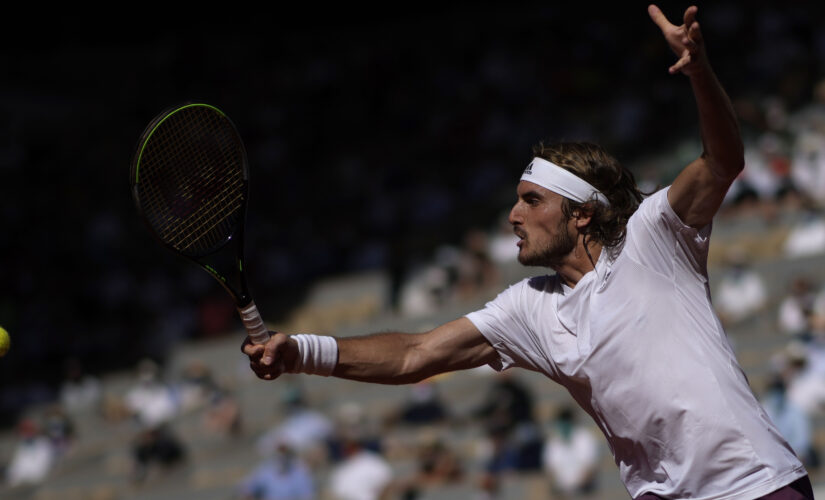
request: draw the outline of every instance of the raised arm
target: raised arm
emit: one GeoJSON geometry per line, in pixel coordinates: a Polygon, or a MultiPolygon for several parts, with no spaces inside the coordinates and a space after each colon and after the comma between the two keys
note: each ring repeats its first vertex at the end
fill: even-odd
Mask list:
{"type": "Polygon", "coordinates": [[[730,100],[715,74],[708,60],[699,24],[696,20],[697,7],[692,6],[685,10],[683,24],[679,26],[672,25],[657,6],[649,5],[648,11],[651,18],[661,30],[669,45],[679,59],[668,71],[672,74],[680,72],[688,77],[693,91],[698,110],[703,149],[701,156],[686,166],[674,181],[668,193],[668,199],[671,206],[684,223],[697,229],[703,227],[711,222],[732,183],[744,167],[744,148],[740,136],[738,123],[730,100]]]}
{"type": "MultiPolygon", "coordinates": [[[[491,362],[495,355],[494,349],[473,324],[467,318],[460,318],[425,333],[412,334],[395,332],[391,333],[378,333],[365,336],[334,339],[337,346],[337,361],[330,375],[340,378],[382,384],[402,384],[413,383],[441,373],[476,367],[491,362]]],[[[270,381],[285,372],[301,372],[300,358],[307,353],[299,353],[299,344],[294,337],[276,332],[264,346],[245,342],[242,349],[250,357],[250,366],[259,378],[270,381]]]]}

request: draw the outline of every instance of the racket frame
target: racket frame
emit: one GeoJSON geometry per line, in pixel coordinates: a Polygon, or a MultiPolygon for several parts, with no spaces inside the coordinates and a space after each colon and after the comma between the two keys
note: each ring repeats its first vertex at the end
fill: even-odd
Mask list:
{"type": "Polygon", "coordinates": [[[133,199],[141,219],[153,237],[172,252],[196,264],[206,271],[223,287],[233,300],[243,323],[251,339],[256,343],[264,343],[269,337],[269,333],[252,298],[244,265],[245,255],[244,238],[249,196],[249,170],[246,149],[237,128],[228,115],[215,106],[197,102],[187,102],[179,105],[168,107],[156,116],[146,127],[140,137],[133,158],[130,171],[130,184],[133,199]],[[209,251],[201,254],[191,254],[181,251],[161,237],[152,225],[143,208],[139,194],[141,161],[147,145],[155,132],[165,121],[178,112],[193,107],[205,107],[219,114],[230,126],[236,138],[241,157],[242,187],[243,195],[237,221],[232,231],[222,241],[209,251]],[[237,287],[232,285],[227,276],[211,264],[207,258],[220,253],[231,242],[234,246],[234,256],[237,287]]]}

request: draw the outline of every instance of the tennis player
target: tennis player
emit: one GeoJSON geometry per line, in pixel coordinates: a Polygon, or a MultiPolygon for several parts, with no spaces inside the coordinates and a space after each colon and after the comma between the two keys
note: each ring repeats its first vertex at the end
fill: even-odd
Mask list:
{"type": "Polygon", "coordinates": [[[631,498],[756,499],[813,499],[808,473],[755,398],[710,302],[707,262],[712,220],[731,184],[743,168],[743,147],[733,109],[707,58],[695,6],[687,8],[682,25],[674,26],[654,4],[648,12],[678,59],[669,72],[687,75],[697,103],[704,153],[682,170],[672,184],[645,198],[630,173],[599,147],[581,142],[538,146],[517,187],[517,200],[508,217],[519,239],[519,261],[524,265],[550,267],[556,274],[526,279],[506,289],[482,309],[422,334],[382,333],[352,338],[274,333],[264,346],[246,342],[242,347],[258,377],[269,381],[284,373],[308,373],[383,384],[413,383],[440,373],[488,364],[497,370],[519,367],[538,371],[564,386],[603,432],[631,498]]]}

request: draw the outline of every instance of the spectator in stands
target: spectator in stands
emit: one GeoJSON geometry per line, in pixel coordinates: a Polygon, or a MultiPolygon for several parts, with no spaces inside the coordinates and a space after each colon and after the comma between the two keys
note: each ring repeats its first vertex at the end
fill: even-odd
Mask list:
{"type": "Polygon", "coordinates": [[[240,487],[240,492],[243,499],[268,500],[313,500],[317,498],[317,490],[311,469],[286,441],[281,440],[275,442],[273,451],[251,474],[244,479],[240,487]]]}
{"type": "Polygon", "coordinates": [[[756,140],[745,144],[745,159],[746,167],[738,179],[756,192],[757,198],[763,202],[773,202],[779,199],[790,186],[789,169],[790,162],[785,151],[786,146],[782,137],[774,131],[766,130],[756,140]]]}
{"type": "Polygon", "coordinates": [[[392,491],[397,492],[402,500],[414,500],[424,494],[425,498],[427,489],[437,488],[444,485],[457,483],[464,478],[464,468],[459,457],[446,441],[438,436],[431,434],[423,436],[418,444],[416,452],[416,468],[408,477],[402,478],[393,482],[392,491]]]}
{"type": "Polygon", "coordinates": [[[208,366],[199,360],[195,360],[186,365],[177,388],[178,396],[180,403],[180,411],[187,412],[203,408],[208,404],[214,392],[218,390],[217,384],[208,366]]]}
{"type": "Polygon", "coordinates": [[[33,419],[25,418],[19,422],[17,430],[18,434],[18,441],[8,465],[6,472],[6,481],[11,487],[15,486],[37,484],[43,481],[51,470],[55,462],[56,456],[54,448],[50,440],[42,431],[39,426],[33,419]]]}
{"type": "Polygon", "coordinates": [[[448,244],[442,245],[436,249],[431,262],[418,265],[410,274],[402,287],[400,301],[400,309],[402,314],[409,317],[419,317],[435,313],[448,304],[471,300],[498,283],[499,271],[490,253],[489,241],[486,232],[479,229],[470,229],[464,235],[461,245],[448,244]]]}
{"type": "Polygon", "coordinates": [[[127,391],[124,398],[124,403],[127,409],[141,427],[150,428],[167,423],[178,413],[179,405],[171,386],[162,378],[159,365],[151,359],[144,359],[139,364],[136,384],[127,391]]]}
{"type": "Polygon", "coordinates": [[[203,416],[203,421],[204,429],[208,432],[215,432],[232,437],[239,437],[243,430],[243,422],[240,404],[234,392],[228,389],[219,387],[212,392],[203,416]]]}
{"type": "Polygon", "coordinates": [[[391,466],[376,443],[366,415],[361,407],[355,404],[349,404],[342,407],[339,412],[339,420],[334,439],[337,452],[334,456],[334,461],[330,469],[328,496],[333,500],[380,500],[390,493],[393,487],[394,472],[391,466]]]}
{"type": "Polygon", "coordinates": [[[796,184],[811,200],[820,205],[825,205],[825,116],[823,105],[825,101],[825,80],[821,80],[815,87],[815,97],[818,101],[802,109],[794,129],[794,142],[791,154],[792,166],[791,174],[796,184]]]}
{"type": "Polygon", "coordinates": [[[753,269],[745,252],[740,248],[734,247],[727,253],[727,267],[720,281],[714,302],[719,314],[720,319],[726,324],[734,324],[742,321],[764,308],[767,302],[767,289],[763,279],[757,271],[753,269]]]}
{"type": "Polygon", "coordinates": [[[471,229],[465,233],[456,268],[455,296],[458,301],[476,298],[478,294],[488,290],[498,285],[499,273],[491,257],[489,249],[489,240],[486,233],[479,229],[471,229]]]}
{"type": "MultiPolygon", "coordinates": [[[[806,352],[807,371],[822,382],[825,387],[825,316],[815,308],[815,312],[811,316],[811,336],[809,340],[803,344],[806,352]]],[[[823,408],[825,411],[825,404],[823,408]]]]}
{"type": "Polygon", "coordinates": [[[50,439],[57,460],[65,457],[70,451],[77,437],[75,429],[75,423],[71,416],[70,417],[61,405],[56,403],[51,405],[45,410],[43,430],[45,435],[50,439]]]}
{"type": "Polygon", "coordinates": [[[474,411],[474,415],[482,424],[492,447],[491,455],[485,465],[484,475],[481,482],[483,491],[493,494],[498,490],[502,473],[536,471],[541,470],[541,450],[543,446],[543,436],[534,415],[534,396],[528,386],[514,374],[508,371],[497,372],[493,384],[487,391],[483,403],[474,411]]]}
{"type": "Polygon", "coordinates": [[[391,486],[393,475],[392,468],[387,460],[380,454],[370,449],[365,448],[357,439],[346,440],[343,450],[343,459],[333,465],[330,471],[329,496],[335,500],[378,500],[383,498],[391,486]]]}
{"type": "Polygon", "coordinates": [[[597,489],[599,449],[599,443],[594,435],[589,429],[577,422],[574,411],[571,407],[565,406],[559,410],[555,417],[552,430],[545,443],[542,457],[543,467],[551,483],[551,488],[555,496],[565,498],[594,493],[597,489]]]}
{"type": "Polygon", "coordinates": [[[296,385],[289,386],[282,397],[282,418],[269,430],[258,439],[257,445],[259,453],[265,457],[281,443],[288,445],[292,451],[308,462],[312,466],[327,459],[329,442],[334,430],[333,422],[325,414],[309,405],[300,387],[296,385]]]}
{"type": "Polygon", "coordinates": [[[66,360],[64,367],[64,378],[60,388],[60,399],[63,406],[68,413],[74,414],[95,409],[100,402],[101,396],[100,382],[98,378],[89,374],[84,371],[83,366],[80,360],[76,358],[70,358],[66,360]]]}
{"type": "Polygon", "coordinates": [[[778,375],[771,378],[762,399],[762,403],[768,415],[776,425],[780,432],[805,465],[811,472],[819,466],[819,457],[812,440],[812,424],[811,417],[792,400],[787,397],[786,389],[784,380],[778,375]]]}
{"type": "Polygon", "coordinates": [[[425,380],[410,387],[408,399],[401,406],[397,412],[393,412],[387,417],[388,425],[397,423],[416,426],[435,424],[446,421],[449,417],[449,412],[439,395],[437,383],[431,380],[425,380]]]}
{"type": "Polygon", "coordinates": [[[132,447],[133,464],[132,479],[137,483],[143,483],[155,473],[169,473],[186,460],[186,450],[182,441],[177,437],[168,423],[163,423],[141,429],[138,433],[132,447]]]}
{"type": "Polygon", "coordinates": [[[784,256],[791,258],[798,258],[821,254],[825,253],[825,217],[823,217],[821,208],[809,202],[802,207],[802,213],[798,220],[793,225],[790,230],[784,243],[783,252],[784,256]]]}
{"type": "Polygon", "coordinates": [[[825,376],[811,368],[807,346],[804,342],[791,341],[782,354],[780,364],[788,399],[812,417],[825,413],[825,376]]]}
{"type": "Polygon", "coordinates": [[[132,444],[133,470],[133,481],[143,483],[152,472],[166,472],[185,460],[185,445],[175,434],[169,423],[178,415],[179,403],[171,386],[163,379],[160,366],[152,359],[144,359],[139,363],[137,383],[128,390],[124,398],[125,406],[138,426],[138,431],[132,444]]]}
{"type": "Polygon", "coordinates": [[[780,302],[777,314],[778,329],[784,334],[803,341],[810,338],[812,317],[814,313],[814,305],[816,298],[816,290],[814,284],[807,276],[802,275],[797,277],[791,282],[788,293],[780,302]]]}
{"type": "Polygon", "coordinates": [[[417,266],[411,272],[400,288],[398,310],[402,316],[414,318],[421,317],[435,313],[445,305],[449,296],[452,285],[450,271],[441,261],[417,266]]]}

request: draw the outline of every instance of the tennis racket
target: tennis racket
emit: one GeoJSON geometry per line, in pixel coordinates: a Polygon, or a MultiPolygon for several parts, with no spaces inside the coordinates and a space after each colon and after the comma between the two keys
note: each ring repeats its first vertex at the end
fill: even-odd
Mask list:
{"type": "Polygon", "coordinates": [[[131,165],[130,180],[133,197],[139,213],[152,234],[166,247],[197,264],[214,277],[232,297],[251,340],[257,344],[267,342],[269,334],[249,290],[244,263],[244,232],[249,190],[248,168],[246,152],[238,131],[228,116],[216,107],[201,103],[188,103],[165,110],[151,121],[141,136],[131,165]]]}

